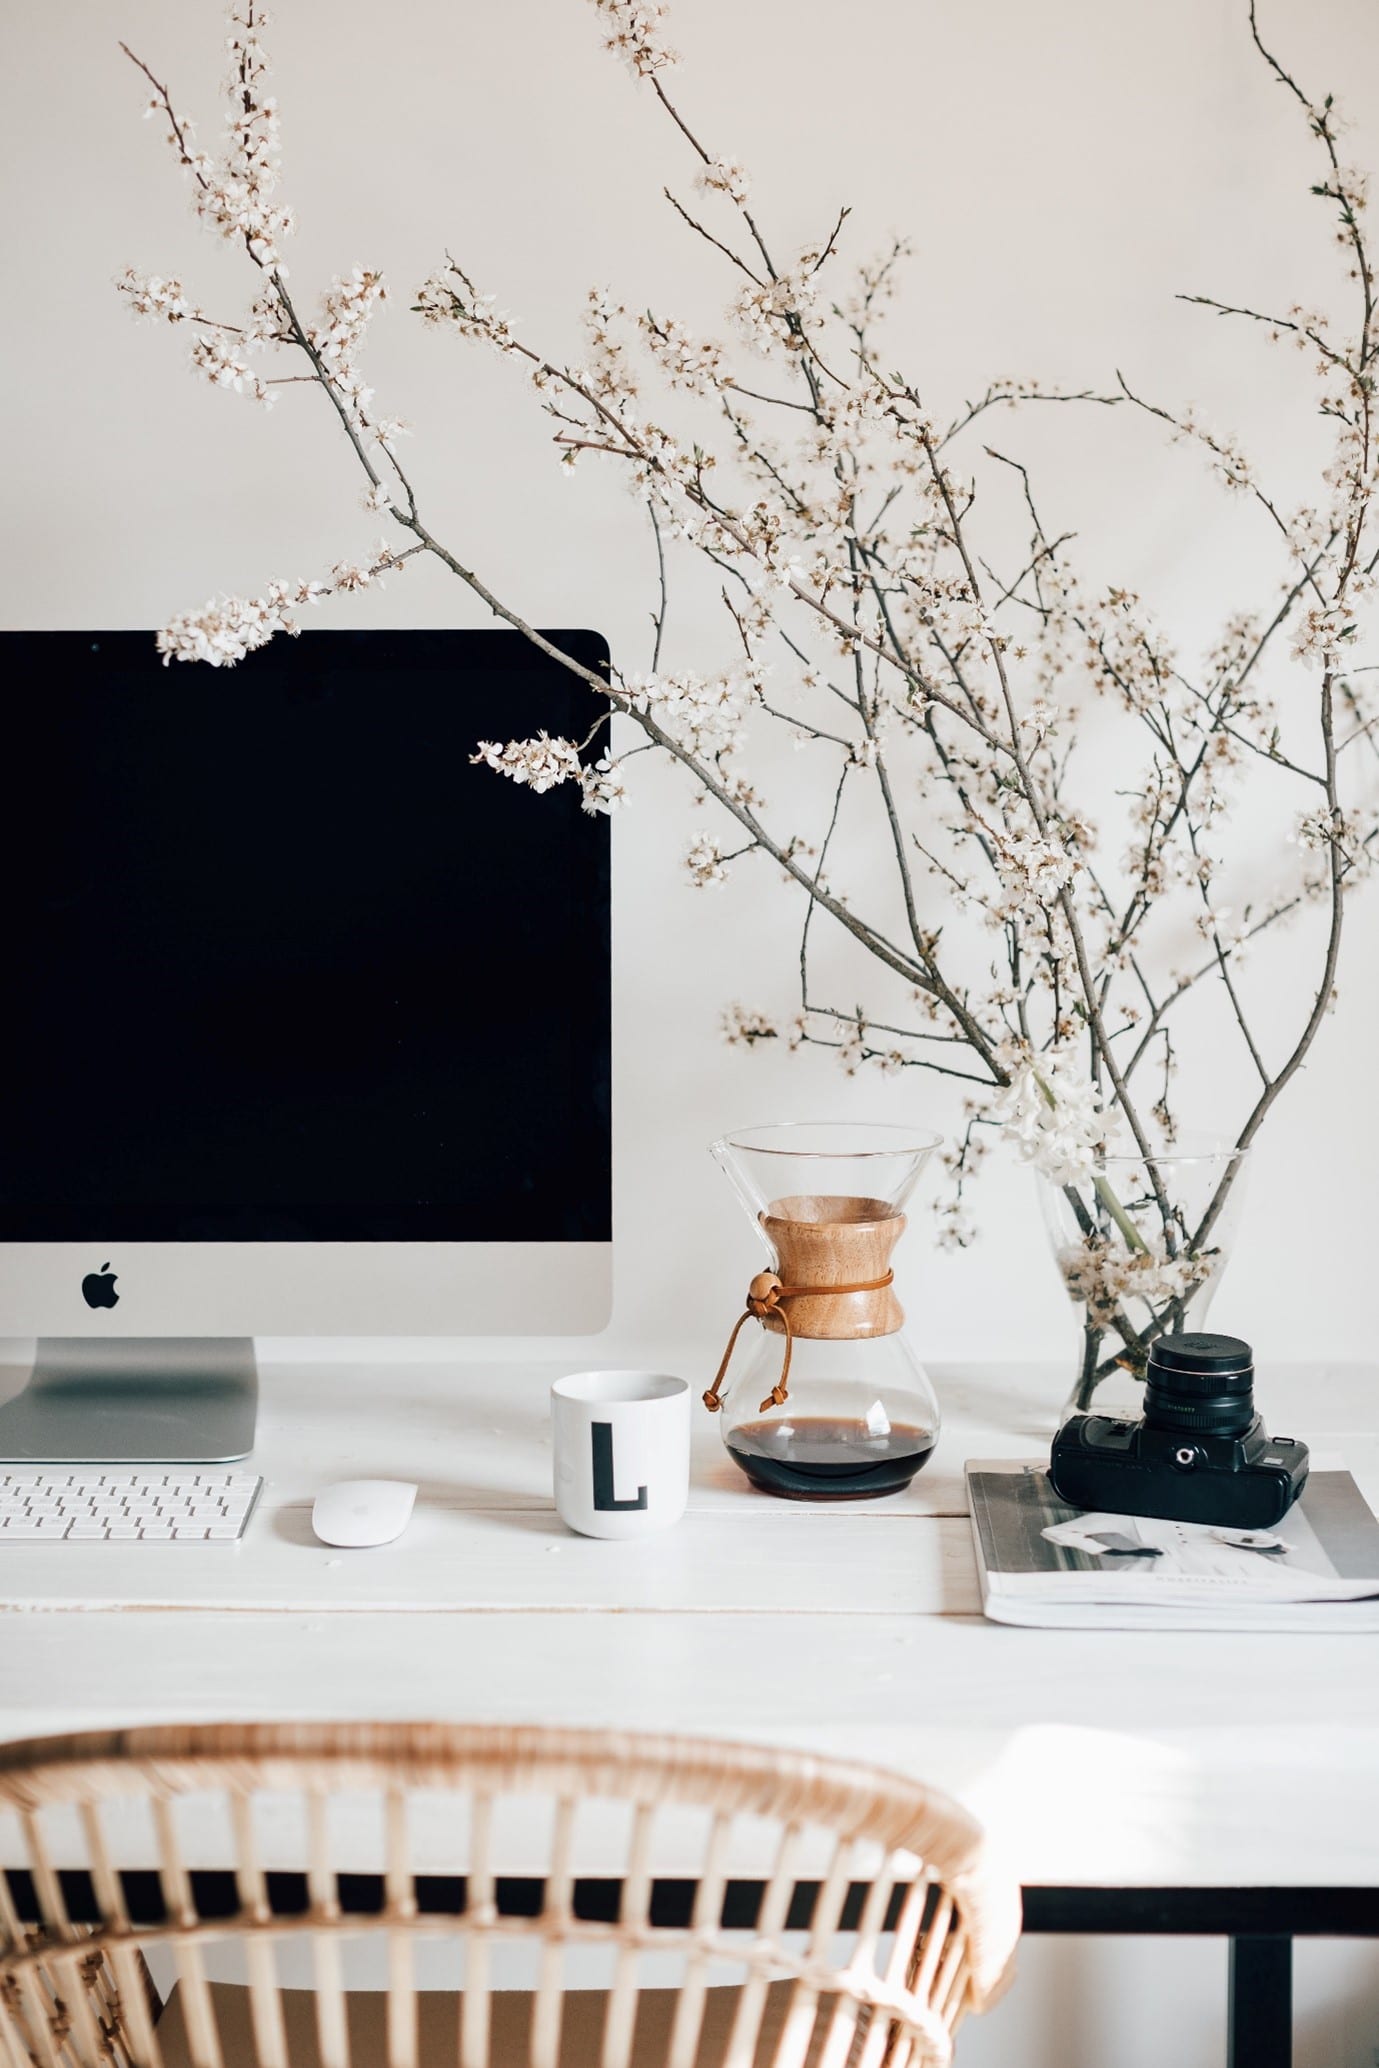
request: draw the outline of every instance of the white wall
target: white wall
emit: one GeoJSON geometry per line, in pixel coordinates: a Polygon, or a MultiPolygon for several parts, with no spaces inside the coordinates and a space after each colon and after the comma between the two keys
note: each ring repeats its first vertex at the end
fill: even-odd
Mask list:
{"type": "MultiPolygon", "coordinates": [[[[938,411],[1005,370],[1103,384],[1118,364],[1142,385],[1242,429],[1287,498],[1316,447],[1293,359],[1172,299],[1183,288],[1281,304],[1324,297],[1337,278],[1295,113],[1248,47],[1242,0],[1056,0],[1025,6],[684,0],[673,31],[687,58],[676,89],[715,146],[750,163],[762,212],[788,246],[852,201],[859,250],[902,227],[920,247],[898,340],[938,411]]],[[[684,152],[600,41],[580,0],[504,5],[296,0],[269,31],[285,123],[287,192],[302,217],[290,264],[303,294],[355,261],[383,264],[396,289],[369,358],[381,397],[418,427],[409,453],[433,524],[538,622],[596,624],[630,665],[644,653],[650,555],[632,501],[606,477],[559,478],[531,397],[481,355],[417,325],[408,293],[449,244],[538,336],[564,347],[585,285],[609,280],[636,305],[698,301],[704,273],[659,196],[664,180],[691,190],[684,152]]],[[[3,616],[11,626],[150,625],[220,589],[252,589],[272,573],[319,572],[378,535],[320,397],[296,390],[272,414],[196,383],[181,338],[132,323],[109,287],[123,264],[179,272],[212,308],[237,305],[241,263],[199,235],[117,34],[150,59],[214,141],[222,33],[216,0],[12,0],[5,101],[8,404],[3,616]]],[[[706,1340],[734,1308],[748,1252],[733,1207],[702,1146],[727,1124],[821,1112],[951,1122],[952,1108],[927,1078],[846,1080],[828,1057],[728,1051],[716,1031],[725,1000],[789,1007],[796,908],[763,868],[707,895],[682,887],[678,858],[693,817],[679,776],[643,764],[640,802],[617,822],[618,1329],[653,1333],[685,1282],[703,1288],[706,1340]]],[[[1375,901],[1354,906],[1337,1018],[1262,1141],[1242,1243],[1216,1315],[1276,1355],[1362,1355],[1371,1347],[1369,1174],[1377,1140],[1369,1061],[1379,988],[1375,901]]],[[[1141,583],[1188,646],[1241,597],[1249,544],[1193,460],[1101,411],[1051,475],[1063,521],[1080,524],[1094,567],[1141,583]]],[[[935,1356],[1062,1355],[1070,1328],[1021,1170],[996,1168],[977,1197],[985,1236],[968,1255],[932,1256],[923,1217],[902,1272],[922,1349],[935,1356]]],[[[1378,161],[1379,34],[1369,0],[1272,0],[1264,22],[1305,80],[1336,83],[1357,119],[1351,151],[1378,161]]],[[[429,564],[369,598],[326,606],[321,623],[481,623],[460,585],[429,564]]],[[[1241,1055],[1203,1044],[1185,1079],[1185,1110],[1210,1119],[1249,1090],[1241,1055]]],[[[1263,960],[1281,1047],[1315,958],[1304,929],[1263,960]]],[[[689,610],[673,630],[689,655],[710,636],[689,610]]]]}

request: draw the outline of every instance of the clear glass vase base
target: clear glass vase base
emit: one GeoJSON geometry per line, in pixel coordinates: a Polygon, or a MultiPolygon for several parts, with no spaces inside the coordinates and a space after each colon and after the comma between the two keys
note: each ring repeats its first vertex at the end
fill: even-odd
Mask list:
{"type": "Polygon", "coordinates": [[[1129,1418],[1141,1413],[1144,1370],[1151,1344],[1168,1334],[1203,1330],[1229,1262],[1244,1192],[1244,1156],[1230,1145],[1200,1141],[1154,1157],[1106,1156],[1081,1178],[1067,1181],[1038,1180],[1043,1216],[1059,1273],[1081,1323],[1081,1345],[1066,1409],[1129,1418]]]}

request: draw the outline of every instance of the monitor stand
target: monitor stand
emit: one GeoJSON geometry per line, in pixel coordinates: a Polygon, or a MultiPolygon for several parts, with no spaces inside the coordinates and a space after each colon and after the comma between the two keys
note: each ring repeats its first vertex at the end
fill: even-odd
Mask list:
{"type": "Polygon", "coordinates": [[[23,1390],[0,1405],[0,1463],[219,1463],[243,1459],[253,1448],[257,1401],[257,1371],[252,1338],[194,1338],[40,1338],[32,1371],[23,1390]]]}

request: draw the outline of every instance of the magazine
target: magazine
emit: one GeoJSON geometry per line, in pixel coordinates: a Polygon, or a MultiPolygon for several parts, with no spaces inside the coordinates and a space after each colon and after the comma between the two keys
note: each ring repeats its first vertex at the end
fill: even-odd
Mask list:
{"type": "Polygon", "coordinates": [[[1054,1493],[1043,1462],[969,1461],[965,1470],[984,1613],[994,1621],[1040,1627],[1301,1631],[1379,1631],[1379,1522],[1349,1470],[1315,1463],[1301,1498],[1273,1530],[1246,1530],[1076,1510],[1054,1493]]]}

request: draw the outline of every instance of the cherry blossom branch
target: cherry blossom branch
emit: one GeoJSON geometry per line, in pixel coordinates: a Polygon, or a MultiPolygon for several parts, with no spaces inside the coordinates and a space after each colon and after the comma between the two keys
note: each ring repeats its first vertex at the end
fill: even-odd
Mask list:
{"type": "Polygon", "coordinates": [[[1185,303],[1207,308],[1222,316],[1239,316],[1265,326],[1273,333],[1288,332],[1308,341],[1335,366],[1349,373],[1354,371],[1347,357],[1332,346],[1314,324],[1289,319],[1222,302],[1209,296],[1180,293],[1174,298],[1185,303]]]}
{"type": "MultiPolygon", "coordinates": [[[[274,126],[252,0],[233,14],[230,146],[221,160],[199,152],[155,75],[138,59],[206,227],[243,245],[263,286],[247,323],[215,324],[170,280],[127,281],[131,306],[194,334],[200,373],[265,402],[289,386],[322,386],[366,485],[365,502],[407,536],[326,584],[270,584],[265,597],[209,607],[168,627],[163,650],[226,660],[290,624],[291,605],[377,577],[421,552],[438,560],[496,615],[589,688],[598,712],[582,740],[481,742],[477,759],[536,789],[576,779],[588,810],[612,810],[625,793],[619,768],[648,750],[670,756],[739,836],[729,848],[704,829],[685,858],[694,882],[715,884],[734,859],[766,854],[806,896],[799,945],[802,1040],[837,1049],[845,1066],[926,1067],[977,1087],[954,1164],[958,1201],[984,1127],[999,1126],[1052,1173],[1091,1162],[1118,1118],[1143,1156],[1162,1233],[1147,1237],[1106,1187],[1070,1208],[1089,1261],[1124,1241],[1149,1315],[1139,1324],[1103,1272],[1088,1348],[1090,1383],[1105,1369],[1100,1347],[1112,1327],[1131,1356],[1184,1313],[1194,1259],[1226,1201],[1229,1177],[1193,1232],[1152,1157],[1151,1118],[1171,1136],[1169,1012],[1208,973],[1246,1040],[1259,1088],[1238,1141],[1245,1147],[1311,1048],[1334,991],[1343,898],[1379,847],[1379,826],[1341,794],[1337,768],[1353,742],[1379,761],[1378,716],[1356,660],[1360,603],[1379,564],[1369,513],[1374,491],[1372,274],[1359,218],[1364,182],[1339,164],[1330,102],[1314,108],[1258,44],[1303,105],[1323,149],[1362,308],[1358,346],[1333,342],[1326,320],[1298,310],[1279,320],[1201,295],[1183,298],[1307,343],[1335,453],[1317,509],[1287,515],[1260,489],[1232,440],[1135,394],[994,380],[941,426],[875,343],[904,249],[898,242],[836,289],[849,213],[840,208],[826,236],[788,258],[753,210],[743,168],[712,157],[667,91],[657,0],[594,0],[608,37],[688,145],[708,200],[705,218],[668,193],[678,220],[732,269],[734,326],[770,370],[744,376],[723,344],[662,313],[631,315],[602,292],[590,296],[585,360],[560,365],[520,337],[453,260],[418,291],[418,311],[503,354],[541,396],[564,465],[610,462],[626,470],[652,524],[656,585],[648,677],[573,664],[433,529],[358,366],[359,342],[383,281],[359,270],[332,286],[315,321],[289,291],[277,250],[292,221],[275,199],[274,126]],[[981,550],[992,474],[949,471],[954,442],[994,409],[1043,401],[1133,406],[1201,445],[1229,486],[1250,490],[1294,563],[1261,618],[1233,618],[1199,669],[1180,660],[1128,590],[1084,591],[1072,563],[1073,530],[1042,524],[1026,467],[987,446],[987,457],[1016,472],[1034,534],[1022,558],[981,550]],[[1297,823],[1303,885],[1228,932],[1217,909],[1218,828],[1238,772],[1263,762],[1312,796],[1297,823]],[[1316,889],[1330,896],[1331,918],[1317,995],[1287,1057],[1271,1076],[1234,974],[1242,946],[1316,889]],[[1074,752],[1091,698],[1107,697],[1145,756],[1124,778],[1130,853],[1093,868],[1096,821],[1078,807],[1074,752]],[[828,827],[817,857],[761,797],[739,757],[749,730],[781,726],[836,771],[828,827]],[[720,573],[735,658],[721,671],[664,671],[672,569],[686,550],[720,573]],[[910,993],[915,1013],[812,1005],[809,965],[820,909],[910,993]],[[1285,622],[1299,660],[1320,662],[1320,776],[1255,679],[1285,622]],[[1185,978],[1160,980],[1152,925],[1171,898],[1194,900],[1211,956],[1185,978]],[[886,846],[884,879],[833,881],[844,792],[886,846]],[[715,412],[718,436],[670,430],[679,403],[648,401],[630,356],[635,348],[666,386],[715,412]],[[1163,1062],[1163,1091],[1141,1111],[1137,1071],[1151,1052],[1163,1062]],[[615,760],[606,743],[613,714],[628,718],[639,742],[615,760]],[[994,936],[988,952],[946,917],[966,907],[994,936]],[[248,355],[267,347],[310,371],[254,370],[248,355]]],[[[775,1038],[766,1018],[737,1008],[732,1039],[775,1038]]]]}
{"type": "MultiPolygon", "coordinates": [[[[1152,1148],[1108,1036],[1075,904],[1066,883],[1058,892],[1058,901],[1068,928],[1082,986],[1084,1006],[1097,1055],[1114,1085],[1117,1105],[1143,1155],[1167,1226],[1171,1210],[1156,1166],[1152,1160],[1152,1148]]],[[[1010,731],[1010,746],[1026,801],[1041,838],[1048,838],[1047,807],[1031,775],[1020,737],[1020,727],[1000,639],[988,633],[988,645],[1000,685],[1010,731]]],[[[958,551],[975,604],[982,608],[981,590],[947,475],[941,464],[931,435],[925,432],[922,437],[950,523],[952,541],[958,551]]]]}

